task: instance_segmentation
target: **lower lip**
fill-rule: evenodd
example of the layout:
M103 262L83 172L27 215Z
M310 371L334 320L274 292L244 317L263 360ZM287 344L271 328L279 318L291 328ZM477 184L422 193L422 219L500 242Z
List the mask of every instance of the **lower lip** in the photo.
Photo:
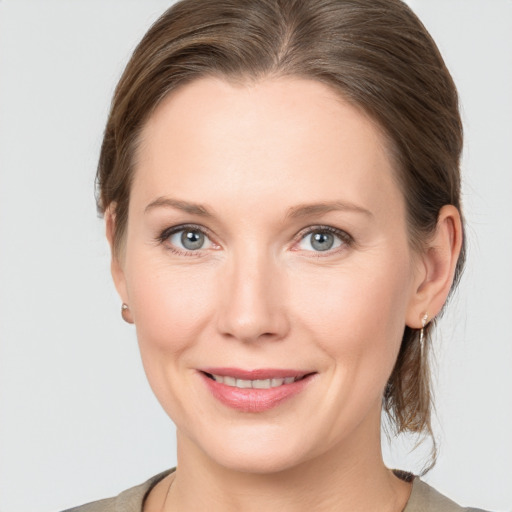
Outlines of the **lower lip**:
M220 383L206 376L204 373L200 372L203 380L214 397L223 404L238 411L254 413L263 412L271 409L279 405L283 402L295 396L303 390L313 378L314 374L309 375L299 380L289 384L284 384L280 386L266 389L246 388L239 388Z

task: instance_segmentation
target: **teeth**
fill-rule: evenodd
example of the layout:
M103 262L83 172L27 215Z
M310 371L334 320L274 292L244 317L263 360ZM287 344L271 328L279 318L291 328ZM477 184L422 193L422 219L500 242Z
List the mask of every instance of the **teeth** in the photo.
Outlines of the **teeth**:
M267 379L265 380L256 380L252 381L252 386L253 388L262 389L267 389L271 387L271 379Z
M249 380L239 379L229 376L222 376L211 374L211 375L216 382L224 384L228 386L241 388L244 389L252 388L257 389L267 389L281 386L284 384L290 384L301 378L299 377L276 378L268 379Z
M236 381L235 386L239 388L250 388L252 387L252 383L253 381L248 380L236 379Z
M233 377L225 376L223 380L223 383L229 386L235 386L236 384L236 379Z

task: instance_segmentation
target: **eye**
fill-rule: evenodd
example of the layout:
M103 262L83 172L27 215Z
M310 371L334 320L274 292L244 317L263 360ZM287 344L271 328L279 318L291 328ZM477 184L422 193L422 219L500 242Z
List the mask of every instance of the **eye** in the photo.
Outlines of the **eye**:
M187 250L197 250L203 248L204 244L207 239L205 235L201 231L188 229L186 230L182 230L175 233L168 239L172 244L176 246L180 246Z
M318 227L307 232L301 239L298 245L298 249L308 251L321 252L332 251L344 245L348 245L351 241L350 236L346 233L337 229L329 227Z
M197 226L178 226L164 231L159 238L161 242L166 244L171 251L181 254L214 248L216 247L203 230Z

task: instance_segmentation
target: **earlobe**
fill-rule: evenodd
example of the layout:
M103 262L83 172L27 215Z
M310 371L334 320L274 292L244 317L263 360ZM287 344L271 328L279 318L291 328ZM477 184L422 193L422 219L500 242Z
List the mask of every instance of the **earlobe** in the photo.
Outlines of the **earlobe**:
M430 319L438 315L447 299L453 282L456 267L462 244L462 223L460 214L457 208L452 205L445 205L439 212L436 230L433 237L428 241L426 249L420 256L420 270L408 312L406 322L409 327L418 329L422 327L421 320L427 311Z
M115 239L114 235L115 231L115 215L113 207L109 207L106 211L104 216L105 220L106 235L111 251L111 274L117 291L121 299L122 303L129 303L128 300L124 270L117 250L115 246Z
M121 309L121 315L124 321L130 324L134 324L134 322L133 317L129 308L127 304L123 302Z

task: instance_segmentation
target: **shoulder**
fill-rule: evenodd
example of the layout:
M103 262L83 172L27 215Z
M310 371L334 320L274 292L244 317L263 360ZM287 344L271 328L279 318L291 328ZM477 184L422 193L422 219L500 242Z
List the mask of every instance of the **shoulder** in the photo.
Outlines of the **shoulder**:
M89 503L63 511L64 512L142 512L144 501L150 490L161 480L171 473L175 469L171 469L154 476L145 482L141 484L121 492L118 496Z
M62 512L108 512L116 510L115 505L116 498L109 498L96 501L76 507L66 510Z
M428 484L416 477L413 482L413 486L410 498L403 512L486 512L480 509L461 507L456 503L440 493Z

